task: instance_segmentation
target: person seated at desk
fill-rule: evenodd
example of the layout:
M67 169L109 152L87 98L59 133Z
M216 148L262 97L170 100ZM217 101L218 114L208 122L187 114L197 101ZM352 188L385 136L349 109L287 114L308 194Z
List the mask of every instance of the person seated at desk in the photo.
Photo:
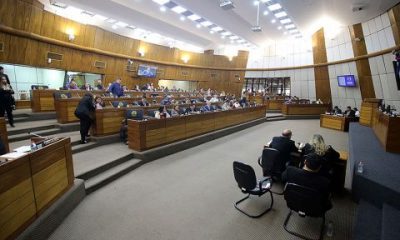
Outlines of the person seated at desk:
M202 111L205 112L209 112L213 111L213 107L211 106L211 102L209 101L207 101L205 106L202 107Z
M295 142L291 139L292 135L292 131L288 129L286 129L282 132L282 136L273 137L272 141L268 144L268 147L273 148L279 151L280 153L280 157L279 155L280 161L280 169L282 173L286 168L287 163L290 163L291 159L291 153L296 153L298 152L298 148L296 147Z
M219 102L219 97L218 99L217 95L213 95L213 96L210 100L211 103L214 103Z
M288 168L283 172L282 177L282 182L288 182L311 188L323 194L328 200L325 205L325 209L328 210L332 208L332 204L329 198L330 194L330 180L323 176L319 175L319 170L321 169L322 163L321 159L316 153L312 153L306 156L305 163L303 168L299 168L292 166L288 166Z
M360 113L358 109L358 108L355 107L353 110L355 113L355 117L358 118L360 117Z
M171 97L172 96L168 95L162 100L161 99L160 105L171 105Z
M222 110L224 111L232 109L231 108L230 104L228 100L224 101L224 102L222 106Z
M173 109L171 111L171 115L172 117L179 116L184 114L183 110L178 106L180 105L175 105Z
M163 106L161 106L158 111L155 112L155 118L160 119L170 118L171 117L167 110L165 105Z
M246 97L242 97L240 101L239 102L240 106L245 107L247 105L247 101Z
M323 104L323 101L320 99L319 98L316 102L316 104Z
M95 88L97 89L95 90L105 90L104 86L102 85L102 81L101 80L97 80L97 84Z
M193 101L192 104L189 106L190 107L186 109L185 114L195 114L199 112L199 111L196 107L195 103Z
M82 90L90 91L93 90L93 89L89 83L84 83L86 84L82 86L81 89Z
M67 87L67 89L72 90L79 90L77 83L73 80L71 80Z
M103 100L100 96L96 96L95 99L95 108L98 109L103 109L105 106L105 104Z
M141 106L150 106L149 102L147 101L146 97L142 97L141 101L138 102L138 105Z
M122 86L121 83L121 79L117 78L119 79L116 79L114 83L111 84L108 90L112 93L112 95L116 98L122 97L124 95L124 91Z
M321 161L322 167L320 171L321 175L322 175L329 178L333 175L331 173L333 161L338 160L340 156L338 152L334 150L332 146L328 145L326 145L322 136L318 134L314 134L313 136L308 143L306 143L302 149L302 152L304 156L306 156L310 154L317 154L320 158L321 156L322 163Z
M355 111L349 106L347 106L347 108L344 113L345 116L351 118L355 118Z
M234 101L233 106L234 110L235 109L241 108L241 106L239 102L238 101Z
M337 106L334 106L333 111L332 109L332 114L336 115L341 114L342 114L342 110Z

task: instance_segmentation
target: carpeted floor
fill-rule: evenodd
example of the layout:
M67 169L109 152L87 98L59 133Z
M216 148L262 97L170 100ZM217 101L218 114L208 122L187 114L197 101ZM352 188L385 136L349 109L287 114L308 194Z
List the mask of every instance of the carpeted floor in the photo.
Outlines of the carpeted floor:
M250 219L233 208L233 202L243 197L233 177L232 162L237 160L249 163L255 168L257 176L261 176L261 171L256 162L262 147L272 136L279 135L282 129L290 128L294 131L293 139L297 142L307 141L313 133L321 133L325 138L327 143L332 145L338 150L348 150L348 133L319 128L319 120L288 120L286 121L268 122L248 129L163 158L144 165L134 171L88 196L69 216L50 238L54 240L65 239L94 239L98 240L123 239L138 239L142 240L171 239L193 240L216 239L248 240L265 239L298 239L285 232L282 226L288 210L283 197L275 195L274 209L259 219ZM327 215L327 221L334 221L334 237L324 239L351 239L352 223L356 205L346 196L335 196L334 207ZM295 215L290 227L312 235L318 227L319 222L302 219ZM266 198L260 199L256 197L242 205L250 211L257 211L267 202Z

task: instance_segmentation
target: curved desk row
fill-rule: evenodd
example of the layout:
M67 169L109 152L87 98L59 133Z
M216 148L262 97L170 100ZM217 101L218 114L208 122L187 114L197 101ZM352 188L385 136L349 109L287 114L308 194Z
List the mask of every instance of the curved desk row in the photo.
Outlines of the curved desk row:
M0 240L7 239L13 239L17 236L58 199L73 185L74 177L70 139L63 138L49 145L14 160L9 161L0 165Z
M5 146L6 151L9 152L9 148L8 133L7 131L5 118L0 118L0 138Z
M387 115L383 113L376 108L373 117L373 122L372 127L375 134L378 139L385 150L389 152L400 153L400 117L392 117Z
M33 112L38 112L55 111L56 109L54 98L54 94L70 94L74 98L79 98L83 96L88 91L82 90L63 90L48 89L44 90L31 90L30 95L31 93L31 108ZM141 98L144 94L149 99L156 95L160 96L157 98L162 98L165 94L164 92L136 91L127 91L126 93L130 95L130 98ZM175 98L182 97L191 97L192 94L187 92L169 92L168 94ZM107 92L105 91L94 90L89 92L94 94L103 96Z
M282 107L282 113L285 115L318 115L323 114L328 111L330 110L331 105L329 104L283 104Z
M139 151L145 150L177 141L189 138L220 129L258 119L265 117L266 112L264 104L260 106L226 111L214 112L163 119L157 119L145 121L128 120L128 139L130 148Z

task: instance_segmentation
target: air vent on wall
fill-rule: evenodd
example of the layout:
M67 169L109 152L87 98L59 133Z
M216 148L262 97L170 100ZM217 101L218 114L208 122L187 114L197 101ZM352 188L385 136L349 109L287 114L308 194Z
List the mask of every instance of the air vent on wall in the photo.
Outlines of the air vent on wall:
M184 76L190 75L189 74L189 72L187 71L183 71L180 73Z
M239 78L241 76L239 74L235 74L234 76L235 78Z
M106 62L99 61L95 61L94 66L97 68L105 69L106 67Z
M216 78L217 74L215 73L211 73L210 76L212 78Z
M0 52L4 52L4 43L2 42L0 42Z
M132 64L131 66L131 64L126 66L126 70L129 72L137 72L137 65Z
M48 52L47 55L47 59L49 59L57 61L62 61L63 59L63 55L58 53L50 52Z

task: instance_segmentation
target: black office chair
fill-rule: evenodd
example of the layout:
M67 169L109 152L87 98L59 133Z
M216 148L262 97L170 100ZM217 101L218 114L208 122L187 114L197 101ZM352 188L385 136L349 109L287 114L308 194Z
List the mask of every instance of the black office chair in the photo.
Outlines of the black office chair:
M290 211L287 216L284 223L284 229L289 233L303 239L310 240L314 239L305 236L293 231L289 230L287 226L291 216L293 212L297 212L301 217L309 217L322 218L322 221L320 230L320 234L318 239L322 239L324 231L325 221L325 214L331 207L330 203L329 196L314 189L296 184L288 182L285 187L284 192L284 198Z
M281 170L280 156L280 152L276 149L272 148L264 148L262 154L263 155L258 158L258 164L262 167L263 171L263 176L266 177L268 176L272 178L273 182L280 182L282 173ZM271 192L278 195L283 195L283 191L281 192Z
M235 208L241 212L249 217L256 218L260 217L272 209L273 203L273 196L270 190L272 182L270 178L268 177L262 179L257 181L255 173L252 167L243 163L235 161L233 165L234 176L239 188L240 188L243 193L247 194L247 196L238 201L234 203ZM240 203L249 198L250 195L256 195L260 197L269 191L271 200L270 202L270 206L268 207L262 212L256 215L252 215L244 211L238 207Z

